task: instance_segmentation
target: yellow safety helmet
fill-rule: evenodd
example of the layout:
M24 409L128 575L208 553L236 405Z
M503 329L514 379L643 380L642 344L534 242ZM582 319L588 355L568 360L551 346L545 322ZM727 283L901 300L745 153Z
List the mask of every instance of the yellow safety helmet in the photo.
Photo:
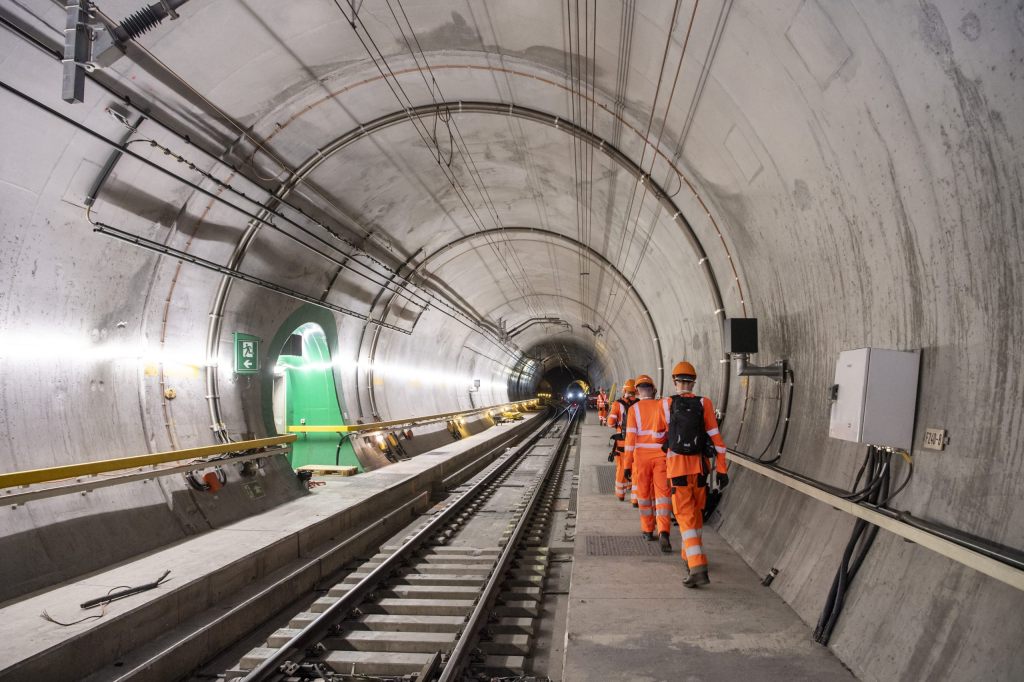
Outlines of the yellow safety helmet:
M683 380L688 381L695 381L697 373L693 365L686 361L681 361L674 366L672 372L673 380L677 377L683 377Z

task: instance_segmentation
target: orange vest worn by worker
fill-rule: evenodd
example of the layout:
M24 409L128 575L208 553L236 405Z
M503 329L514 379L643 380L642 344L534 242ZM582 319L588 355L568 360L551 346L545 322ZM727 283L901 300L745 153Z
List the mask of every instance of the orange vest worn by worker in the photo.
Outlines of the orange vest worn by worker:
M600 424L605 425L607 414L607 397L603 390L599 394L596 401L599 417Z
M631 396L635 389L631 379L623 385L623 396L612 404L607 420L607 425L615 429L622 438L614 441L613 455L616 463L615 488L615 495L620 500L625 500L627 490L631 490L632 484L626 476L624 451L626 430L626 410L637 401Z
M662 449L667 437L668 426L661 401L652 398L646 399L642 398L627 410L627 428L625 450L626 463L632 468L632 478L635 485L642 532L651 540L656 526L659 533L667 540L670 528L671 494L666 471L666 456ZM653 381L648 375L640 375L635 381L638 389L645 384L653 388Z
M689 414L713 445L715 452L715 465L720 477L727 481L726 447L720 433L711 399L686 391L678 395L663 399L660 403L671 434L666 455L666 471L672 485L672 508L683 538L682 559L687 563L691 576L690 581L696 583L683 582L688 587L706 583L708 561L702 544L703 510L707 496L706 478L709 468L704 439L700 438L693 446L681 445L678 434L680 424ZM673 370L674 381L680 377L688 381L697 379L692 364L681 362ZM689 399L687 403L674 406L674 401Z

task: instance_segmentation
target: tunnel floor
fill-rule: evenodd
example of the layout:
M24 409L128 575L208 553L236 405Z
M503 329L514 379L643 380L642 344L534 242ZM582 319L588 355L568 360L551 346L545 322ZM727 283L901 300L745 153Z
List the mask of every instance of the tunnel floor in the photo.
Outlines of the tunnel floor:
M656 543L640 540L638 511L614 497L614 466L607 462L609 428L598 425L596 412L590 411L582 428L576 537L569 599L564 681L607 680L852 680L856 679L830 651L811 641L811 631L778 595L760 584L760 577L708 526L702 536L709 555L711 585L690 590L680 584L687 574L679 554L681 543L677 526L672 527L673 553L661 554Z

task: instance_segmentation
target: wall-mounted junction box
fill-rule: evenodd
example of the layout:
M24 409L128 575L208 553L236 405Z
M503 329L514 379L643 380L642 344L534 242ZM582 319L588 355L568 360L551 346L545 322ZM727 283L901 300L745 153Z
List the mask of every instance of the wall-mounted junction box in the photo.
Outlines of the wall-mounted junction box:
M899 351L875 348L863 348L841 352L836 365L834 391L829 430L829 437L860 443L911 450L920 360L920 351Z

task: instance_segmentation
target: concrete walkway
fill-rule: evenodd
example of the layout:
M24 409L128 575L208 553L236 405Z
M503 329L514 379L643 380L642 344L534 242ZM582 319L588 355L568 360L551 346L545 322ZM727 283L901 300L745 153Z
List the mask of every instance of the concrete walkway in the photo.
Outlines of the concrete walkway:
M614 466L607 462L609 428L598 426L595 412L590 412L583 428L575 552L569 600L565 682L596 680L666 681L731 680L854 680L853 676L828 650L812 642L810 630L776 594L760 585L760 579L711 528L705 528L703 539L710 561L711 586L690 590L680 584L687 574L679 554L680 542L678 528L672 527L673 553L661 554L656 543L640 539L639 515L633 507L614 498Z

